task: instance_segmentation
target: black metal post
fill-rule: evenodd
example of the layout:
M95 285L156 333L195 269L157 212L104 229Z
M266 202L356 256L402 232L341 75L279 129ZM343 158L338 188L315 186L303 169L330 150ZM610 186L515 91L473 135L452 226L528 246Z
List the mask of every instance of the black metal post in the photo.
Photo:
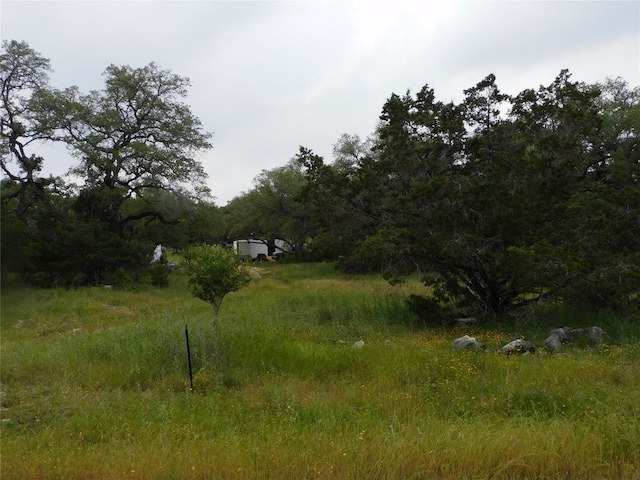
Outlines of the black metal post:
M189 338L188 330L188 326L186 324L185 327L185 331L187 350L189 371L190 387L193 392L193 382L192 367L191 356Z

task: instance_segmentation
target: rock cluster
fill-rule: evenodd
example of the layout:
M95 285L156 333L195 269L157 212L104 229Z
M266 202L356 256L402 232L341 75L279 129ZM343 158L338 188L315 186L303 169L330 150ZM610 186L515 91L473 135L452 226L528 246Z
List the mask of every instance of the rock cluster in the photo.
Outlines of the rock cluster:
M557 353L561 352L564 344L568 344L581 339L592 344L599 344L604 338L606 334L600 327L594 326L585 328L578 328L562 327L551 330L548 336L542 343L550 352ZM515 354L523 354L527 353L532 354L536 352L536 347L532 342L519 338L508 343L498 350L500 353L504 353L508 355ZM456 339L452 343L452 348L459 350L485 350L486 346L475 338L465 334L464 336Z
M574 329L569 327L563 327L552 330L549 332L549 336L542 342L551 352L558 353L562 351L562 345L578 340L583 339L593 344L599 344L604 338L606 334L600 327L594 326L584 328L578 328Z

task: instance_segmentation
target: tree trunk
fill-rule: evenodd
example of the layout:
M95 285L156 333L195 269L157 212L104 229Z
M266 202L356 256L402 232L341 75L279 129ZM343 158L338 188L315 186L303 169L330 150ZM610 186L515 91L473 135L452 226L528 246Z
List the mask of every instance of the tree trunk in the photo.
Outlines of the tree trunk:
M218 358L217 332L217 326L220 306L214 306L214 315L212 323L212 350L214 358Z

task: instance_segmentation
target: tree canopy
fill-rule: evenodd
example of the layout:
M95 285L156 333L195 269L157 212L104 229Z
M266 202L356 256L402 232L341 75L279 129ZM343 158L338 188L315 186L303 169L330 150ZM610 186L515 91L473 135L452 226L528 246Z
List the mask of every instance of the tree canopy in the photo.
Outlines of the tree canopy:
M603 308L624 309L637 302L640 273L640 217L638 141L639 89L631 90L620 80L592 86L571 81L569 72L563 70L550 85L524 91L513 97L501 93L492 74L467 91L461 104L438 102L432 89L426 86L416 94L392 95L384 105L371 151L344 174L320 161L308 172L309 188L326 200L348 208L350 215L325 209L319 213L334 230L348 231L355 217L359 220L361 237L355 236L358 252L349 260L364 269L383 271L392 281L400 281L409 274L421 273L425 284L435 289L436 294L461 310L474 309L499 315L545 297L562 299L566 303Z
M220 308L225 297L230 293L237 291L250 281L249 264L243 262L237 252L217 246L205 245L194 245L182 251L184 262L189 278L189 282L194 296L212 305L214 309L214 315L212 323L213 338L212 343L214 354L218 352L217 339L217 327Z
M33 272L41 285L94 283L106 281L118 268L135 269L148 263L145 252L152 249L152 239L148 234L156 224L186 225L185 212L196 212L210 200L203 167L196 154L211 147L209 134L184 101L190 81L152 63L140 68L110 65L104 71L104 89L83 93L74 86L59 91L48 86L49 61L23 42L5 41L0 59L0 73L2 77L2 136L3 216L14 217L26 225L27 235L12 256L22 259L21 274ZM38 146L45 141L63 143L77 160L66 178L43 178L40 173L46 160L37 154ZM20 234L16 223L7 221L9 243ZM179 202L184 208L174 208Z
M46 209L49 214L64 220L63 215L56 210L46 191L53 183L53 179L46 179L40 176L44 159L35 153L34 143L50 138L52 131L51 127L38 121L36 117L35 99L48 88L49 74L52 71L49 60L32 49L24 42L4 40L0 57L0 74L2 81L0 164L3 176L11 182L11 187L7 184L2 190L2 199L15 198L20 200L16 213L24 222L27 218L28 211L37 204Z
M156 209L140 212L133 216L123 215L122 204L126 198L143 198L149 192L164 190L183 193L186 185L196 194L208 194L203 167L194 157L197 152L212 147L209 142L210 134L201 131L201 123L181 100L185 95L189 80L150 64L141 68L109 66L104 72L105 86L104 90L81 94L75 86L62 91L48 91L40 95L38 106L41 123L56 126L55 139L66 143L80 162L70 172L84 179L81 198L92 208L92 202L102 202L101 209L115 222L122 226L143 216L159 216Z
M255 177L252 189L233 199L226 209L229 236L235 238L251 238L262 239L266 242L276 239L284 240L302 254L304 245L308 238L316 236L319 232L314 210L303 197L306 181L302 166L297 155L283 166L261 172Z

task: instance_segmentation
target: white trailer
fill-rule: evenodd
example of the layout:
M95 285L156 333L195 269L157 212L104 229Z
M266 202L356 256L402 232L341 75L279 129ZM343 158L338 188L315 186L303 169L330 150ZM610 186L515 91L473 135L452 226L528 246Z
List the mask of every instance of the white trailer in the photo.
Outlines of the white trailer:
M256 260L260 261L267 260L268 252L268 245L264 241L248 239L241 240L237 240L233 242L233 249L238 252L238 254L246 258L250 258L255 261Z

